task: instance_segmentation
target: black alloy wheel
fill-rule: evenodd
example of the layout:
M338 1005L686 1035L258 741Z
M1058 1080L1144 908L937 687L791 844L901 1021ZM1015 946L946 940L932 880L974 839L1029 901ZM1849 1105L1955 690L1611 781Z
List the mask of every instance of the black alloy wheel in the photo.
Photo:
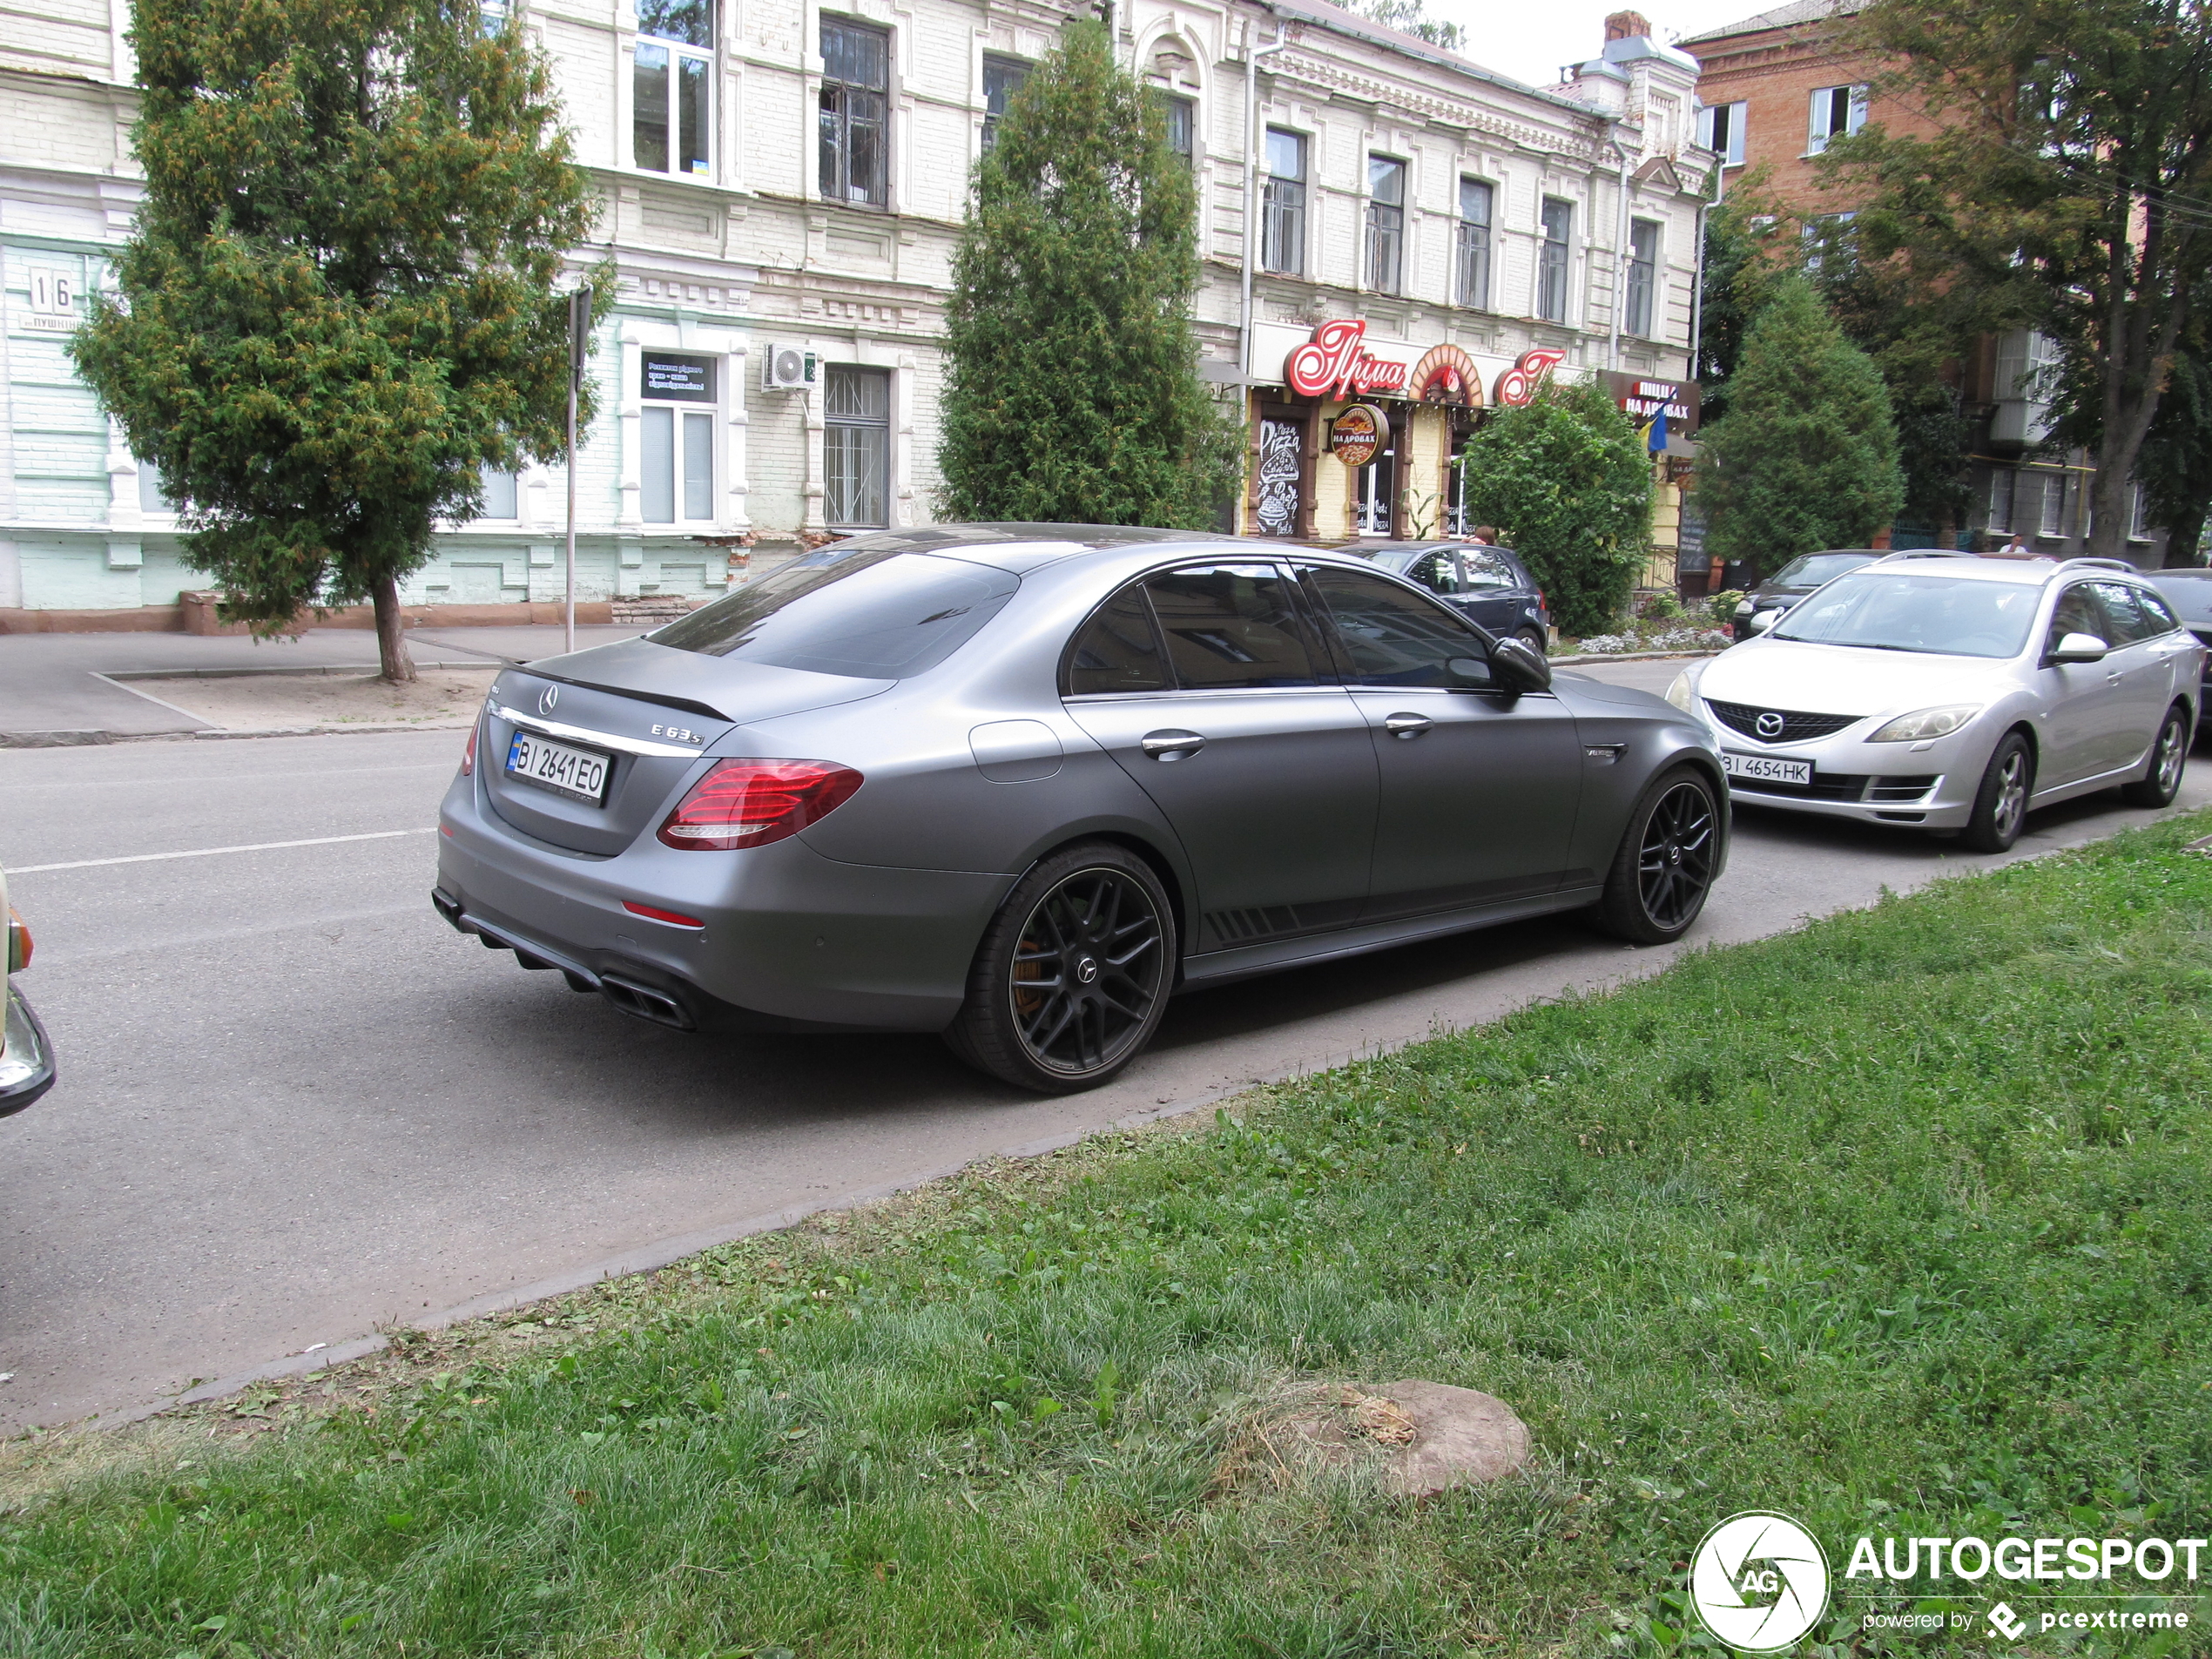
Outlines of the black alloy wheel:
M2178 704L2168 710L2151 748L2144 777L2122 787L2122 797L2129 806L2160 809L2170 804L2179 791L2192 738L2187 711Z
M1642 945L1670 942L1685 934L1701 912L1716 873L1723 829L1721 800L1712 782L1703 773L1685 765L1666 772L1649 786L1632 813L1615 859L1597 914L1602 925L1618 936Z
M1092 844L1048 858L1017 885L982 941L971 974L968 1002L946 1035L954 1051L981 1069L1028 1089L1061 1094L1095 1087L1111 1078L1141 1051L1156 1029L1172 985L1175 949L1171 911L1157 878L1141 858L1120 846Z

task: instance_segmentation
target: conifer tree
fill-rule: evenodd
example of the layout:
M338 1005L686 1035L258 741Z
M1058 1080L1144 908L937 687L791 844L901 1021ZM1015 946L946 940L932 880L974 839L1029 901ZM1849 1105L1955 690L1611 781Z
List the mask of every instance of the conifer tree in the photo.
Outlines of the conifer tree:
M517 24L489 24L478 0L135 0L133 29L143 104L132 138L148 184L136 232L119 259L119 293L100 301L71 346L78 368L181 509L187 560L228 591L227 614L276 633L306 605L374 601L385 678L410 679L396 584L428 559L434 524L470 518L482 506L479 469L561 454L567 391L566 299L553 289L563 252L587 233L593 201L587 178L571 161L546 71Z
M1897 435L1886 388L1872 360L1847 340L1802 276L1783 280L1750 324L1723 418L1703 429L1696 490L1714 556L1728 561L1750 560L1765 572L1806 551L1865 544L1891 523L1904 499Z
M1104 28L1080 19L1015 94L978 172L975 197L954 260L940 459L942 509L949 518L1207 527L1233 489L1238 433L1198 374L1190 306L1198 277L1192 177L1168 146L1157 98L1115 62Z

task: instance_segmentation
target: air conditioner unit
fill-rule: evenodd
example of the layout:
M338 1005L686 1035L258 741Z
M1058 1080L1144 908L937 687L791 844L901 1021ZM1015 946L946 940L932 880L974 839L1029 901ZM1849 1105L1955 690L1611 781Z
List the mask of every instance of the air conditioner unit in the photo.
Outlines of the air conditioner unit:
M817 358L813 353L793 346L770 344L764 350L762 359L764 390L801 390L813 388L817 384Z

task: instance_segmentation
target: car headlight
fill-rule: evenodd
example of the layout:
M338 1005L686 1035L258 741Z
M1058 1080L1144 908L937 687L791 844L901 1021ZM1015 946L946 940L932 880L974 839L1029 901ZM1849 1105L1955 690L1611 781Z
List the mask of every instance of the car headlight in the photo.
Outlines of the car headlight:
M1898 742L1924 740L1946 737L1959 730L1980 711L1980 705L1955 705L1928 709L1900 716L1885 724L1865 740L1871 742Z
M1695 714L1695 693L1696 681L1690 670L1685 670L1678 673L1664 694L1666 701L1685 713Z

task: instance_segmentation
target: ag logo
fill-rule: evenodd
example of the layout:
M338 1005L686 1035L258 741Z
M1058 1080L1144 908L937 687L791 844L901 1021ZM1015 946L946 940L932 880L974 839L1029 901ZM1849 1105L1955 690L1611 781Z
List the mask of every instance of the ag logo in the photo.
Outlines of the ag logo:
M1691 1560L1690 1598L1710 1634L1728 1647L1750 1653L1777 1653L1793 1645L1815 1626L1827 1610L1830 1572L1819 1543L1797 1522L1774 1513L1750 1512L1730 1518L1709 1533Z

